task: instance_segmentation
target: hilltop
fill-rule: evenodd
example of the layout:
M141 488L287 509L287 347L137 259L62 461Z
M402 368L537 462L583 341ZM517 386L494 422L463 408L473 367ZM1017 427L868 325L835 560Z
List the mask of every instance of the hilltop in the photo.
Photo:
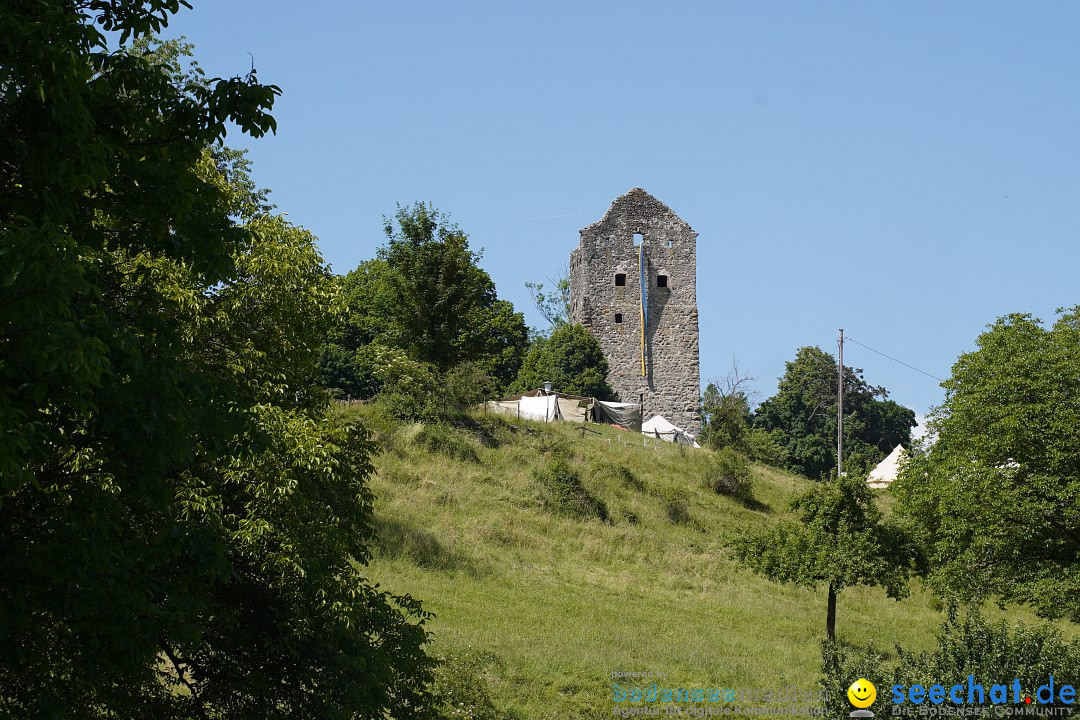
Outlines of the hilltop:
M611 713L611 672L645 670L667 673L670 684L716 687L817 687L825 606L824 592L776 584L753 575L733 561L729 541L749 529L790 519L786 500L811 481L760 464L752 467L756 502L744 503L712 491L703 483L716 461L714 452L672 445L607 426L534 423L478 413L452 425L394 424L371 406L353 406L341 411L361 415L382 446L371 485L376 495L377 555L365 573L387 589L419 598L437 617L429 622L434 653L451 657L485 683L497 707L527 718L608 717ZM929 595L916 586L909 600L894 602L877 589L851 588L839 595L838 628L841 640L888 649L898 640L913 649L929 648L942 615ZM565 501L550 477L561 462L580 478L586 495Z

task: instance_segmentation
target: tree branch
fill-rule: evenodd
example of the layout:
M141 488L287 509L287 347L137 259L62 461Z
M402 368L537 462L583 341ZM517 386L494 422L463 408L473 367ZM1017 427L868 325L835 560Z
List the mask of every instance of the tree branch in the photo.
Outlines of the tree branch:
M187 678L185 671L182 666L189 664L178 658L166 642L162 641L161 646L164 653L174 668L180 681L189 691L195 702L199 717L205 720L210 720L196 689L195 685Z

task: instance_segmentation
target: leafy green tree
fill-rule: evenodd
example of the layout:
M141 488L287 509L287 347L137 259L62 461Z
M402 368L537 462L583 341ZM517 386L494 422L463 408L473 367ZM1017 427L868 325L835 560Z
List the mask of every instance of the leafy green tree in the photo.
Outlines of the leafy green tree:
M706 387L701 403L703 426L700 438L702 444L715 450L728 447L744 453L748 448L748 438L751 420L750 399L747 385L753 378L740 372L737 363L733 362L731 368L723 380L711 382Z
M721 392L715 383L708 383L702 399L702 410L703 422L702 439L705 446L715 449L730 447L740 451L745 450L750 427L751 414L748 399L745 393L738 392L730 394Z
M249 77L210 81L176 68L176 47L152 51L145 42L111 53L104 32L125 40L162 29L179 0L8 2L0 18L0 302L0 681L0 716L24 718L343 718L424 717L432 662L425 654L425 614L416 601L379 591L360 574L370 555L372 497L365 483L372 446L365 429L326 415L325 395L314 386L318 345L327 332L336 291L309 234L265 213L265 199L248 180L242 156L217 146L229 121L256 138L275 127L269 112L278 90Z
M742 538L736 545L737 557L751 569L771 579L814 588L823 583L827 588L826 636L830 641L835 639L837 594L850 585L882 586L890 598L901 599L908 594L907 580L917 560L913 546L897 529L885 523L864 480L850 475L846 476L821 483L792 498L790 506L800 520L799 524L786 524Z
M550 381L558 391L606 400L615 399L615 394L607 381L608 364L599 344L587 329L578 324L567 324L556 327L548 338L537 338L526 356L512 389L518 392L524 392L542 387L544 382Z
M776 394L760 404L754 415L754 426L772 432L784 449L784 465L790 470L812 478L823 478L836 466L837 400L837 364L835 358L816 347L803 347L798 350L796 358L788 363ZM914 412L888 399L885 388L871 386L862 378L862 370L844 367L844 389L845 472L866 472L898 444L910 444L910 431L916 425Z
M901 511L928 549L931 569L928 582L941 593L975 601L996 594L1002 601L1028 603L1044 616L1080 620L1080 350L1080 307L1060 312L1051 328L1029 315L1014 314L999 319L977 339L977 349L959 357L945 386L946 399L930 418L937 441L907 465L894 485Z
M361 264L341 280L346 310L341 326L331 336L332 343L350 355L370 343L401 349L415 360L432 365L442 373L463 362L476 364L504 387L515 377L528 344L528 331L523 318L508 301L498 299L491 277L479 266L480 254L469 249L468 237L437 210L421 202L409 207L399 207L395 219L385 222L386 244L379 250L378 257ZM344 386L360 389L363 397L371 388L370 379L359 376L337 380Z

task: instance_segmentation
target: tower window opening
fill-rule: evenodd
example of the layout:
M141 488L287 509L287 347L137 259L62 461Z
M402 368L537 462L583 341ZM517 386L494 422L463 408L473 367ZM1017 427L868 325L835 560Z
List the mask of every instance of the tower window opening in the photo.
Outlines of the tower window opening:
M626 286L626 273L615 273L615 286L620 287Z
M623 322L623 318L622 313L615 313L615 323L620 324Z
M635 246L642 245L644 237L642 233L633 233L633 241Z
M662 288L668 288L668 275L657 275L656 284L657 282L657 287Z
M666 242L666 247L669 248L673 248L673 240L669 238Z

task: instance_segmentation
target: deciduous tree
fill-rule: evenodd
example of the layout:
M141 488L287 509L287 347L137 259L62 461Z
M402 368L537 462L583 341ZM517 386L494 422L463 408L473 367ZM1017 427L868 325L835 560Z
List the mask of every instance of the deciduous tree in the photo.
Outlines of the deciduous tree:
M722 380L709 382L702 397L702 408L703 426L701 437L702 444L717 450L727 447L744 453L747 449L747 437L750 431L751 413L748 385L754 379L739 370L737 363L733 362L730 370Z
M552 286L551 290L545 292L544 283L526 282L525 284L537 310L549 324L549 328L545 333L559 326L570 322L570 281L568 275L568 268L558 277L550 280Z
M513 387L518 393L542 387L544 382L550 381L558 391L606 400L614 400L615 394L607 381L608 364L599 343L583 326L575 324L564 324L555 328L549 338L537 338L524 361Z
M1051 328L1029 315L1015 314L1001 318L977 339L977 349L959 357L946 384L946 400L932 415L930 425L937 438L926 454L913 458L894 485L902 514L918 532L930 555L930 584L942 593L974 601L994 595L1004 601L1030 604L1044 616L1080 622L1080 311L1080 307L1061 312Z
M470 249L467 236L436 209L422 202L408 207L399 207L394 219L385 221L387 243L379 250L378 257L365 262L342 279L346 310L343 323L331 337L332 343L351 355L370 343L401 349L415 360L429 364L444 372L461 363L472 363L492 376L504 388L516 375L528 344L528 332L522 315L507 301L499 299L490 276L479 266L480 254ZM363 391L370 391L372 384L364 377L344 381Z
M814 588L823 583L827 588L826 636L830 641L835 639L837 595L846 587L853 585L881 586L890 598L901 599L908 594L907 580L918 559L914 548L904 535L884 521L864 480L849 475L819 484L793 497L790 504L799 519L799 524L785 524L767 531L747 536L736 544L738 558L753 570L772 579Z
M54 718L371 718L424 716L431 662L424 653L426 614L413 599L387 595L365 580L360 569L370 556L372 497L365 484L372 445L364 429L326 416L325 396L313 385L315 353L328 328L335 290L309 233L263 213L266 205L243 173L242 158L216 146L230 121L255 137L275 128L269 111L278 89L248 77L207 81L196 72L181 74L165 52L138 45L110 52L104 32L123 39L162 29L178 0L15 1L0 15L0 393L0 716Z
M837 363L834 357L815 347L803 347L798 350L796 358L788 363L776 394L760 404L754 415L754 425L774 434L784 448L785 466L790 470L815 479L824 477L836 466L837 402ZM844 390L845 472L866 472L898 444L910 444L910 431L916 425L914 412L888 399L886 388L870 386L862 377L862 371L844 366Z

